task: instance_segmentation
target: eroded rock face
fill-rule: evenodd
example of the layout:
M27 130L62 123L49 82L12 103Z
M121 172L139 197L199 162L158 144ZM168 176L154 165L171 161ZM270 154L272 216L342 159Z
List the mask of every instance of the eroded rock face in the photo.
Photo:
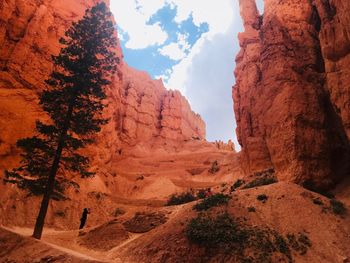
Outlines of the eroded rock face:
M349 135L350 75L349 70L350 60L350 31L349 14L350 2L342 0L330 1L326 0L312 1L291 0L287 1L265 0L265 13L260 17L254 0L240 0L241 13L244 23L244 32L239 34L241 50L236 59L237 65L235 73L237 83L233 90L238 139L242 147L242 165L247 174L271 168L275 169L280 180L294 181L301 183L309 179L321 186L328 186L347 175L349 171Z
M58 41L72 22L81 18L85 10L100 1L94 0L85 1L79 0L71 1L63 4L59 1L46 0L42 1L37 0L31 1L18 0L14 1L1 1L0 6L0 152L0 171L14 166L18 161L18 152L14 143L20 138L33 135L35 120L44 116L37 104L38 100L38 94L44 87L44 81L52 71L51 55L59 53L60 47ZM129 68L122 60L122 53L119 45L116 49L117 56L121 58L120 71L114 78L112 83L107 89L109 107L105 111L106 117L110 118L109 124L104 126L97 140L97 144L89 149L94 159L94 166L99 167L108 167L114 157L120 154L124 145L130 146L156 138L163 140L189 140L194 138L205 139L205 125L201 118L192 111L186 99L178 92L166 90L161 80L153 80L145 73Z
M223 150L229 151L236 152L234 144L232 141L233 140L228 140L228 142L226 143L220 140L218 141L216 141L213 143L218 149Z
M122 110L122 116L124 116L122 124L122 137L124 141L132 144L141 141L145 141L158 136L164 139L182 140L198 138L205 139L205 125L200 116L196 114L192 111L188 102L178 91L166 90L161 80L152 80L147 73L135 70L123 64L123 81L121 99L124 106Z

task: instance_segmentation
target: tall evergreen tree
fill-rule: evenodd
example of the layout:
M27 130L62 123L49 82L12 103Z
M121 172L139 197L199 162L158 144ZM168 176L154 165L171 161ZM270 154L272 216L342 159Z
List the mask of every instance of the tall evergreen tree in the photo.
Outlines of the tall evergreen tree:
M58 56L53 56L54 70L47 81L48 87L40 96L40 105L50 118L47 122L36 121L36 135L32 137L18 140L16 145L22 149L22 159L20 167L5 172L5 182L17 184L19 188L27 189L33 194L43 196L33 235L37 239L41 238L42 232L50 198L62 196L66 183L70 181L65 174L69 173L78 174L82 177L91 177L94 173L89 170L89 159L81 154L81 149L93 142L93 135L100 131L100 126L106 124L108 120L102 117L102 112L105 106L103 101L106 97L104 87L109 84L112 76L116 72L119 61L113 50L117 44L115 28L112 18L107 6L102 2L87 10L83 18L71 26L60 41L63 46Z

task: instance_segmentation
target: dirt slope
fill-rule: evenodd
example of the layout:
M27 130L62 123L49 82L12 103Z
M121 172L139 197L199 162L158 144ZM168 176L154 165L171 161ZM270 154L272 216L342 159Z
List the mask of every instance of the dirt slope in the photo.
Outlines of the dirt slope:
M183 205L157 208L144 206L134 207L131 212L118 216L116 220L102 224L95 228L89 228L80 233L76 231L46 231L43 240L56 246L66 248L91 257L113 262L204 262L240 262L218 250L213 254L209 254L204 249L190 243L184 234L188 222L199 214L192 209L196 201ZM292 262L339 263L347 262L350 258L350 219L349 212L342 216L334 214L330 205L330 199L291 183L282 182L264 186L248 189L234 191L228 204L210 209L206 214L214 216L225 211L234 218L238 218L256 229L270 229L285 238L289 233L296 236L302 233L310 240L310 245L304 254L291 248ZM163 214L166 220L160 224L154 224L154 228L143 233L133 233L127 231L125 222L134 222L135 226L141 227L146 220L131 220L136 214L148 216L148 222L152 213ZM56 250L50 250L47 254L41 250L42 244L26 238L23 246L17 246L16 249L20 255L34 246L36 252L31 254L35 259L49 255L56 255ZM258 201L256 196L264 194L268 197L265 202ZM280 261L275 257L270 262L288 262L285 258ZM214 190L220 192L225 189L221 186ZM249 212L247 207L254 208L255 212ZM15 231L23 232L23 229L16 228Z
M44 262L69 262L73 263L88 262L104 262L95 259L87 255L82 254L69 249L56 246L45 242L41 242L29 237L25 237L15 233L3 228L0 228L0 262L19 262L23 263Z

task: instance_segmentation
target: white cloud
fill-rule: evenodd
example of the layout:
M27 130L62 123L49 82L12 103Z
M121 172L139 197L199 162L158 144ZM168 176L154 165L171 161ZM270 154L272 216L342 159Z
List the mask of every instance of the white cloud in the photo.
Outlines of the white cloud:
M186 55L186 54L182 48L180 47L178 43L173 42L168 45L165 46L158 50L161 55L166 56L173 60L177 61L183 59Z
M209 31L211 36L218 33L227 31L229 25L232 18L231 5L231 0L220 0L220 5L216 1L208 0L136 0L111 0L110 4L112 12L114 13L118 26L129 35L129 39L126 43L126 47L132 49L143 49L153 45L160 45L164 44L168 37L167 33L162 29L159 23L148 25L147 22L156 12L168 4L177 9L175 20L178 24L189 18L192 13L194 23L197 27L202 23L208 23L209 27Z
M128 34L129 39L125 44L127 48L134 49L143 49L153 45L161 45L166 41L168 37L167 33L162 30L161 26L157 23L152 25L148 25L147 22L153 13L162 8L165 4L165 0L147 0L147 5L143 4L144 1L128 0L111 0L111 9L114 14L116 21L118 25L122 30Z
M161 55L166 56L173 60L178 61L183 59L186 57L187 53L190 49L190 46L188 42L187 43L188 34L183 34L177 33L177 42L173 42L159 49L158 50Z
M150 17L154 14L160 9L164 6L165 6L166 2L165 0L136 0L136 3L140 12L141 13L146 17ZM134 0L127 0L131 2ZM115 0L110 0L113 1ZM124 1L126 0L122 0Z
M187 19L192 13L194 23L197 27L202 23L208 23L209 25L210 31L218 33L219 32L224 32L228 29L233 15L231 5L232 0L220 0L220 2L211 0L167 0L177 7L177 14L175 18L175 22L179 23Z
M194 22L198 27L202 23L207 23L209 26L209 31L203 34L202 36L195 44L188 55L176 65L172 69L172 73L169 79L165 83L169 88L181 90L186 96L187 83L191 77L189 73L190 67L191 69L193 59L198 55L208 42L218 34L226 34L233 22L234 16L233 11L232 0L221 0L220 5L216 1L206 0L208 1L198 0L193 0L189 1L185 0L169 0L173 5L177 7L177 13L175 20L180 23L182 21L186 20L192 14Z
M191 76L189 74L189 70L191 67L193 59L200 51L204 42L205 38L200 38L192 48L191 51L188 56L187 56L183 59L179 63L172 67L171 72L172 72L169 78L166 80L165 85L170 88L173 89L177 89L181 91L182 93L186 95L187 86L186 82L187 83Z

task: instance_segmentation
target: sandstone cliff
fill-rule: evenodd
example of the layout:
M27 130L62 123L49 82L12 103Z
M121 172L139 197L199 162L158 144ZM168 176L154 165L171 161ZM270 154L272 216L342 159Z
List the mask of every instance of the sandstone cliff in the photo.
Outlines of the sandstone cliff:
M85 10L95 4L98 0L80 1L70 1L63 4L59 1L47 0L42 1L37 0L31 1L18 0L14 1L1 1L0 6L0 149L0 171L6 168L13 167L16 163L18 154L15 144L17 139L31 135L34 130L35 119L39 118L43 115L37 105L38 94L44 87L44 81L52 70L51 55L59 52L60 48L58 41L72 22L83 16ZM152 80L147 74L128 67L121 59L120 71L114 78L112 85L107 89L109 106L105 113L106 117L111 119L110 123L104 127L95 145L89 150L94 158L95 166L106 167L115 156L119 155L125 146L133 146L141 142L146 142L151 139L168 140L178 140L205 139L205 125L200 116L192 112L189 103L179 92L166 90L161 80ZM120 47L116 47L116 54L122 59L122 53Z
M350 101L350 22L349 18L350 2L345 0L318 0L312 1L290 0L285 1L265 0L265 10L263 16L259 14L254 0L240 0L240 10L244 25L244 32L239 34L241 50L236 58L237 66L235 72L236 84L233 90L238 139L242 147L242 165L247 174L271 168L275 169L279 179L301 183L307 180L311 180L319 185L328 186L349 175Z

